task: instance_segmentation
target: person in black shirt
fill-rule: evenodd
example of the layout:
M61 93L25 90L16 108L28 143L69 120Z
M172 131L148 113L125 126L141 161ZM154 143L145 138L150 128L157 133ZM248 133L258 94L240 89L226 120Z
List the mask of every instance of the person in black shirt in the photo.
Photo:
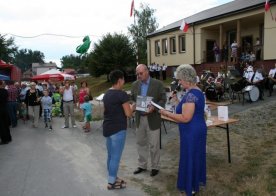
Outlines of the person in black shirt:
M27 91L25 99L25 102L28 107L28 110L29 114L32 118L32 126L33 128L37 128L38 126L39 115L40 105L40 100L42 96L42 92L40 90L36 89L36 84L37 83L33 82L29 85L31 85L30 89Z
M135 105L129 103L129 99L127 93L122 90L124 83L124 73L118 70L110 72L109 78L112 84L112 86L105 94L103 98L104 108L103 134L106 139L107 155L108 153L107 159L108 181L107 190L116 189L121 189L126 187L126 182L123 180L117 177L118 170L121 157L125 142L126 137L127 121L127 117L131 117L133 112L135 108Z
M5 88L5 84L4 81L0 80L0 136L1 140L0 145L7 144L12 141L12 136L11 138L10 130L9 126L11 125L11 121L10 120L9 115L6 114L8 113L7 106L8 96L8 92Z

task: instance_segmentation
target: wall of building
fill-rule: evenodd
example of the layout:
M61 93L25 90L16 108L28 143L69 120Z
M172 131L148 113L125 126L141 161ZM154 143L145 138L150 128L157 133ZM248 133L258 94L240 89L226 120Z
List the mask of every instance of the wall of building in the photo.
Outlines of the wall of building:
M160 65L164 63L170 66L171 65L177 65L185 63L190 63L191 65L193 58L193 39L192 32L190 31L186 33L184 33L180 30L179 30L172 32L158 36L149 39L148 42L148 51L149 49L148 58L148 64L155 62L156 63L160 64ZM180 53L179 50L179 36L183 35L187 36L186 37L186 52ZM175 36L176 40L176 53L171 54L170 47L170 38ZM162 39L167 39L168 41L168 54L164 55L162 53ZM155 55L155 43L158 39L159 40L161 45L160 55L158 56Z
M252 36L254 46L255 45L257 36L261 39L260 34L262 25L264 25L263 34L264 39L263 42L263 59L270 62L269 67L276 58L276 37L275 39L276 31L276 21L271 19L271 15L270 12L264 12L264 8L259 8L261 9L249 11L225 18L223 18L213 21L206 22L202 24L195 26L195 60L193 55L194 51L193 28L191 23L190 27L186 35L186 53L179 53L179 35L184 34L179 30L165 33L149 39L148 44L148 48L150 48L148 55L148 63L153 62L161 64L165 63L170 66L176 66L180 64L186 63L193 64L200 64L204 62L206 54L206 40L216 40L218 44L222 45L223 43L219 44L220 40L223 42L228 38L228 32L237 30L238 20L240 23L241 32L240 37L240 41L242 41L242 37L247 36ZM176 36L176 54L171 54L169 49L167 56L162 54L162 39L167 38L168 40L168 47L170 50L169 41L169 37ZM160 56L155 56L155 41L160 39L161 48L161 52ZM220 39L220 33L219 28L221 24L223 29L222 38ZM276 10L276 5L272 5L271 10ZM229 48L231 43L227 43ZM240 47L242 44L240 42ZM230 48L229 53L230 55Z
M269 11L265 13L264 33L264 45L263 52L264 60L271 60L276 59L276 23L276 19L272 20L272 18L270 13ZM274 14L276 11L276 5L274 5L269 9L274 10ZM275 17L275 13L274 16Z

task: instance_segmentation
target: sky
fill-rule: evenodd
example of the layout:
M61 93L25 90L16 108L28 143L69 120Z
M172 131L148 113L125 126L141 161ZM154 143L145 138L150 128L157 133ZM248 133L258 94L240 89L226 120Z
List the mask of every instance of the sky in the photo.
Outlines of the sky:
M63 56L72 54L77 55L76 51L76 47L81 44L84 36L89 35L92 42L89 51L93 50L93 44L98 42L102 37L108 33L121 33L128 35L128 28L134 21L133 17L130 17L130 9L132 0L76 0L78 1L66 0L11 0L7 1L1 0L0 23L0 34L5 35L5 38L14 37L16 45L21 49L25 48L40 51L44 54L46 62L54 62L61 67L60 60ZM160 28L204 10L232 1L230 0L138 0L134 0L135 8L139 10L141 3L148 4L150 8L155 9L155 16Z

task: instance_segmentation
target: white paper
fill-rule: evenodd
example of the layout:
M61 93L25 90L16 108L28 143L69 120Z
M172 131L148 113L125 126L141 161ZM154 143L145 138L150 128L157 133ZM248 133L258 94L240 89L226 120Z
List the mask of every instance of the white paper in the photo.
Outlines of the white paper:
M102 101L104 96L104 93L103 93L97 97L96 98L97 101Z
M218 119L223 121L227 121L228 119L228 106L218 106Z
M165 109L163 107L157 104L152 101L151 100L151 104L157 108L160 109Z
M206 121L206 125L209 126L213 124L213 121L208 119Z

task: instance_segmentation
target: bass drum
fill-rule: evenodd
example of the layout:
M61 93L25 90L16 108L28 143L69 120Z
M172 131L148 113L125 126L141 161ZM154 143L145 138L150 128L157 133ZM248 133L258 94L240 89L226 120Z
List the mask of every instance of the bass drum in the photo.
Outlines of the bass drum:
M254 102L258 100L260 94L259 90L256 86L252 85L249 85L245 87L244 90L245 92L249 92L247 93L245 93L244 97L246 100Z
M210 86L206 88L205 93L207 99L211 101L217 101L222 97L223 93L223 92L222 88L218 88L217 90L217 88L213 86Z

